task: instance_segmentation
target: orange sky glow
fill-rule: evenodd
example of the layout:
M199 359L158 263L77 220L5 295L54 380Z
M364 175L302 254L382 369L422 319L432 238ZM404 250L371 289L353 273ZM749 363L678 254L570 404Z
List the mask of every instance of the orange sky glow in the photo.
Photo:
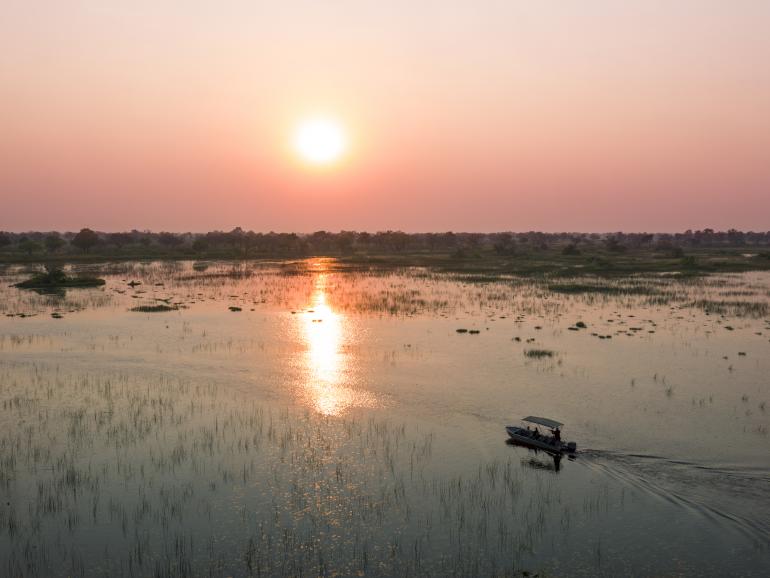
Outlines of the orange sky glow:
M479 1L355 1L111 2L77 0L45 3L8 0L0 22L0 230L143 229L185 231L244 229L307 232L316 230L495 231L664 231L702 228L770 230L770 9L770 2L698 0ZM344 150L329 163L309 163L293 146L298 123L315 118L334 118L344 133Z

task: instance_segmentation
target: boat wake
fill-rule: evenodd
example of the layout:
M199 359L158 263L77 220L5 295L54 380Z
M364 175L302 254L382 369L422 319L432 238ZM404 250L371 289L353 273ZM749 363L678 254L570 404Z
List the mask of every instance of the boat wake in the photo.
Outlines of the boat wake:
M579 452L582 462L590 468L596 468L622 481L665 500L696 512L714 522L727 521L765 548L770 544L770 473L766 470L735 469L724 467L717 467L659 456L642 454L626 454L618 452L587 449Z

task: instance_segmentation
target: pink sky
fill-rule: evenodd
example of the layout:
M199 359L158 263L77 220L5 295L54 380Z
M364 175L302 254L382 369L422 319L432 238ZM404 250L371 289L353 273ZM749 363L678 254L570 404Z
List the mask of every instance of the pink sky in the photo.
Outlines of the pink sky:
M460 1L353 0L257 2L159 2L155 0L38 2L5 0L0 22L0 230L146 229L179 231L242 228L265 231L362 230L431 230L662 231L702 227L770 230L770 2L707 0ZM286 148L295 123L316 112L336 117L350 131L350 154L337 166L320 170L301 165Z

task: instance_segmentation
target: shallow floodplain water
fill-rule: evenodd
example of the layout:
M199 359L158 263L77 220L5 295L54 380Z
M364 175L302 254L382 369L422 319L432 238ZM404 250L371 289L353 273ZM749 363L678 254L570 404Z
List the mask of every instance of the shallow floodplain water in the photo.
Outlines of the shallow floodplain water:
M330 259L287 263L119 263L79 268L106 278L106 286L45 296L7 286L29 275L22 267L6 267L0 281L0 573L11 576L38 576L519 575L524 571L543 571L548 575L765 575L770 564L770 318L770 275L763 273L684 278L675 275L613 279L519 279L436 274L420 269L392 271L347 270ZM565 421L564 437L579 444L577 460L560 460L507 444L504 427L531 413ZM171 311L143 312L130 309L162 305Z

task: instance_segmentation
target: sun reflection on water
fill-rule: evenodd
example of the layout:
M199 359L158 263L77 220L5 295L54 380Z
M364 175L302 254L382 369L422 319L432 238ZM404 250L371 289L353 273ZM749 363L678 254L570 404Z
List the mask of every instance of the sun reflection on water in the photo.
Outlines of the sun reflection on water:
M348 385L353 379L352 373L354 364L351 353L345 350L346 339L350 339L351 322L345 315L333 310L327 302L327 286L330 274L323 270L323 262L314 263L320 269L316 275L313 294L309 305L300 315L302 335L307 345L306 363L307 375L303 389L305 402L323 415L340 415L352 407L372 407L375 403L375 397L370 393L352 388Z

